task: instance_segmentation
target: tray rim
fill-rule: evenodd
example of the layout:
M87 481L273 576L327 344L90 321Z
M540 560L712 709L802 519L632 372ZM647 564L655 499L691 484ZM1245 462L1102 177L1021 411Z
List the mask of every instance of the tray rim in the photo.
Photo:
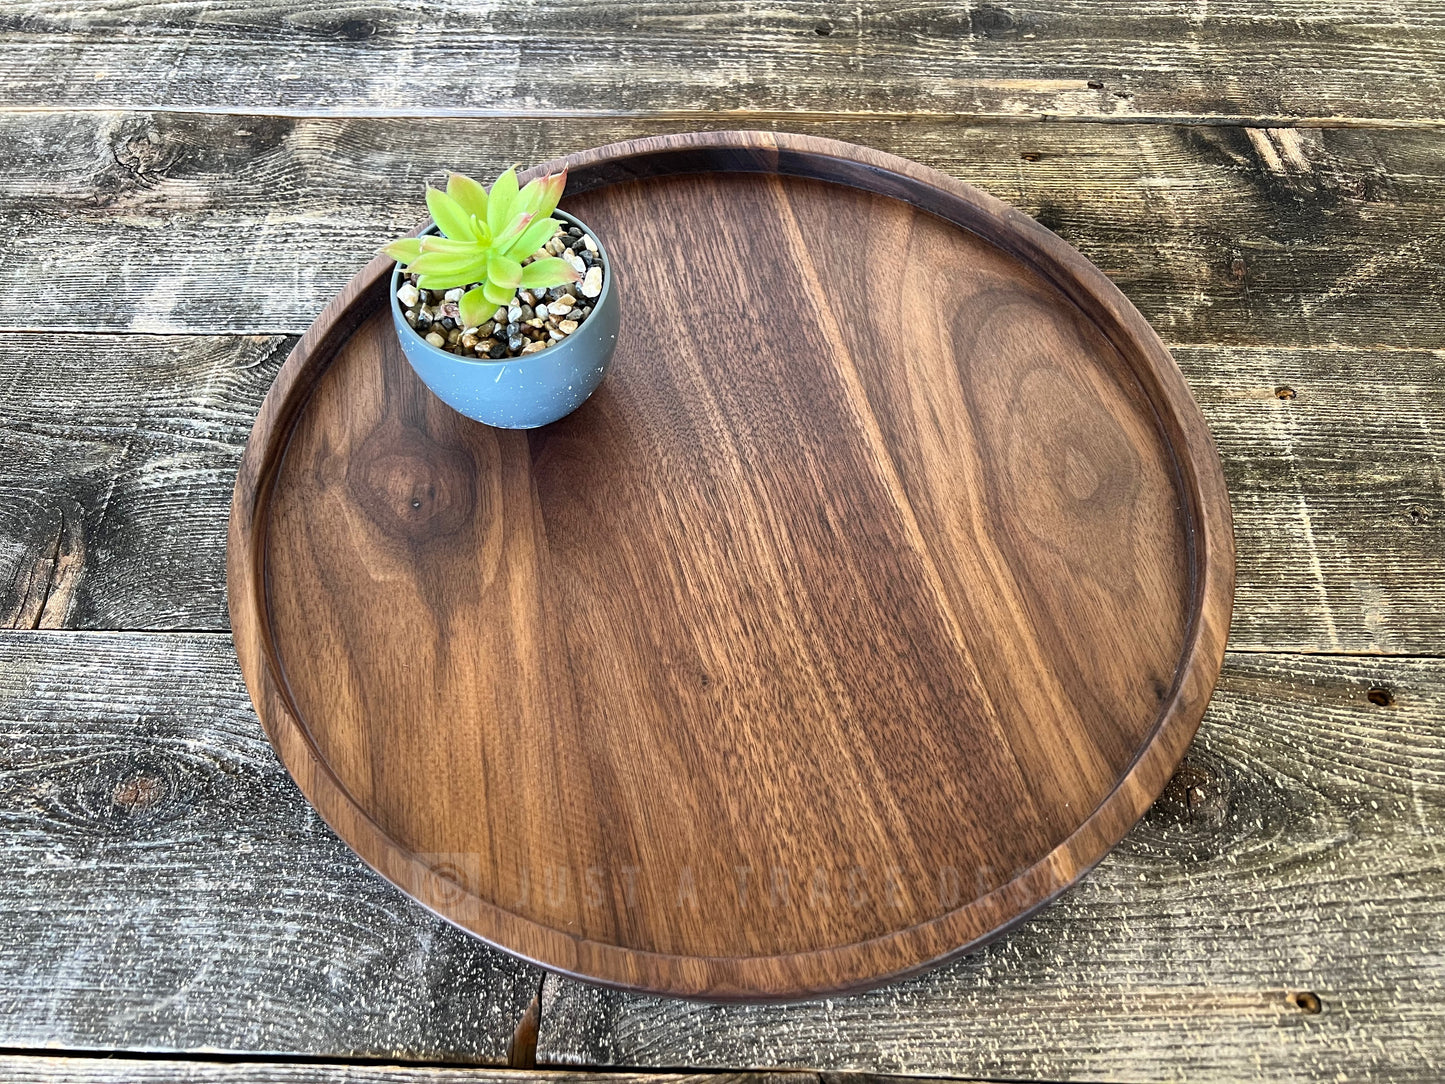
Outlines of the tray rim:
M392 261L380 254L362 268L312 323L286 360L262 403L236 475L228 527L227 588L234 645L250 695L268 738L303 794L331 828L369 866L425 907L505 952L570 977L636 992L721 1001L795 1000L863 990L905 978L967 953L1024 921L1085 875L1115 846L1161 793L1197 730L1222 665L1233 603L1234 553L1231 512L1222 469L1212 438L1179 368L1158 335L1107 276L1074 248L1029 216L965 182L893 154L821 137L781 132L733 130L642 137L554 158L523 173L521 180L569 167L569 196L634 179L702 172L761 172L828 181L896 198L967 230L1032 268L1082 311L1114 346L1141 384L1160 424L1187 504L1191 610L1173 685L1135 759L1093 811L1058 845L1004 886L932 919L863 941L791 954L717 957L657 953L576 937L471 895L392 839L342 786L316 748L289 692L268 624L264 563L269 500L291 432L317 382L347 339L384 299Z

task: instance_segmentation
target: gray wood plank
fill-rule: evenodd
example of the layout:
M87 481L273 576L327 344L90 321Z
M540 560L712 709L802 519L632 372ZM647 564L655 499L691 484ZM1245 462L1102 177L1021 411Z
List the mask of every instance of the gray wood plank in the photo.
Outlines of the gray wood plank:
M338 1064L235 1063L129 1058L118 1059L0 1055L0 1078L12 1084L605 1084L821 1084L817 1073L655 1073L536 1071L428 1066Z
M1256 1079L1439 1081L1445 1059L1445 766L1445 660L1353 659L1230 654L1220 687L1184 769L1149 815L1079 887L993 946L929 975L864 996L781 1007L707 1006L628 996L548 976L544 996L538 1063L644 1066L775 1066L971 1075L989 1079L1234 1081Z
M492 950L419 908L372 873L322 824L279 765L254 716L226 635L112 635L0 632L0 914L0 1047L152 1051L201 1050L505 1062L514 1027L538 989L539 972Z
M710 116L705 122L627 118L322 119L141 113L0 113L7 168L0 183L0 329L299 333L376 248L420 222L422 182L452 166L488 175L508 165L651 132L757 123L757 118ZM1082 124L985 126L862 118L824 122L767 121L900 153L977 184L1039 218L1106 270L1172 344L1435 346L1445 343L1445 296L1438 288L1445 236L1437 227L1445 206L1445 143L1436 132L1268 129Z
M294 340L282 337L222 337L78 336L60 344L37 335L2 335L0 343L0 627L153 627L227 629L224 560L226 522L235 470L260 402Z
M303 2L147 2L111 0L65 5L28 0L8 5L0 17L0 78L11 106L198 108L229 111L383 112L433 116L438 112L739 111L946 114L1015 119L1256 117L1397 123L1439 122L1445 67L1445 10L1437 0L1336 6L1324 0L1220 0L1204 5L1182 0L1152 0L1123 7L1080 0L1035 0L1011 4L889 3L883 0L847 5L791 0L762 5L724 3L600 5L574 0L518 0L426 10L403 5Z
M282 337L41 336L0 334L0 627L225 629L224 548L231 484L252 419L292 340ZM1232 642L1235 648L1445 654L1445 370L1440 352L1327 348L1180 347L1175 352L1219 444L1235 510L1239 566Z
M1167 796L1088 880L1009 937L934 974L861 997L782 1008L711 1007L629 997L549 979L538 1054L545 1063L639 1066L775 1066L1054 1079L1236 1079L1251 1075L1432 1080L1445 1052L1445 865L1445 659L1350 659L1232 653L1199 739ZM0 632L0 891L8 921L0 931L0 1045L166 1050L214 1048L498 1060L515 1016L535 988L535 976L418 912L357 863L317 821L276 764L247 705L225 635Z

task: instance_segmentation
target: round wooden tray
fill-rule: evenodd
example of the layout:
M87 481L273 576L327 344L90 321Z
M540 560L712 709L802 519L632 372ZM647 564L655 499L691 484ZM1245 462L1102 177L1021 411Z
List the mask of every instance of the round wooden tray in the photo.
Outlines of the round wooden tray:
M301 340L265 401L239 471L230 527L229 590L237 653L265 729L307 798L365 861L428 907L510 952L575 976L634 989L705 998L792 998L857 988L911 973L980 944L1047 902L1105 855L1159 794L1195 731L1220 667L1232 603L1233 557L1228 501L1216 452L1177 367L1143 319L1096 267L1027 216L964 184L894 156L817 138L734 131L644 139L569 156L567 208L607 239L625 312L613 372L572 417L532 433L488 429L445 408L408 369L388 321L385 259L368 264Z

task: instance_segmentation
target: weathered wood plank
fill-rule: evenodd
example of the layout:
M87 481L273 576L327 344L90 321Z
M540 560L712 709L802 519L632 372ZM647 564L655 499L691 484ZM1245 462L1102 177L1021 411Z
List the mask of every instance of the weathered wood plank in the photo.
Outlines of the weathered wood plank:
M225 629L224 546L232 477L254 415L292 340L285 337L84 336L60 341L12 333L0 339L0 625L31 627ZM1231 643L1237 648L1438 654L1445 645L1445 356L1426 351L1185 347L1175 352L1220 446L1235 512L1239 579Z
M792 1072L754 1073L655 1073L540 1071L388 1065L242 1062L234 1063L132 1058L115 1059L11 1055L0 1057L0 1078L12 1084L820 1084L819 1074ZM910 1080L908 1084L927 1084L921 1080Z
M454 5L423 19L415 8L364 3L157 3L123 0L60 5L32 0L8 6L0 18L0 77L11 105L358 113L598 111L923 113L1012 118L1260 117L1405 123L1439 121L1445 61L1445 10L1437 0L1402 6L1380 2L1338 7L1323 0L1194 2L1159 0L1122 7L1072 0L1015 3L840 4L785 0L762 6L732 3L599 5L570 0Z
M722 1008L631 998L552 981L542 1016L540 1060L584 1064L797 1066L1061 1079L1237 1079L1251 1074L1429 1079L1445 1055L1445 951L1445 730L1445 660L1312 658L1233 653L1187 767L1149 816L1085 883L994 947L932 975L858 998L783 1008ZM9 920L0 934L0 1044L131 1049L237 1048L497 1059L500 1026L531 993L534 978L412 909L333 841L283 776L251 715L225 635L0 632L0 810L8 845L0 851L0 891Z
M136 636L7 632L0 635L0 895L0 1047L129 1050L213 1050L466 1060L505 1064L513 1029L538 988L539 972L492 951L416 906L368 870L332 835L298 793L259 729L225 635Z
M145 336L84 336L59 349L36 335L0 337L0 513L0 627L131 627L226 628L224 557L226 516L236 467L259 405L293 340L281 337L160 338Z
M1232 502L1238 558L1232 646L1243 649L1445 654L1445 352L1182 348L1174 351L1220 449Z
M405 120L121 114L0 114L8 168L0 181L0 328L145 331L149 332L299 332L377 247L419 222L423 181L451 165L480 173L646 132L737 125L737 118L663 122L628 118ZM1445 140L1429 132L1053 125L975 127L925 121L853 119L787 126L897 152L979 185L1039 218L1103 267L1171 343L1428 346L1445 343L1445 296L1438 288L1445 236L1436 226L1445 210Z
M568 1064L777 1066L967 1074L996 1078L1120 1080L1363 1079L1436 1081L1445 1059L1445 867L1445 660L1330 659L1231 655L1218 693L1184 768L1143 823L1079 886L1010 936L941 971L866 996L783 1007L704 1006L627 996L548 977L538 1061Z

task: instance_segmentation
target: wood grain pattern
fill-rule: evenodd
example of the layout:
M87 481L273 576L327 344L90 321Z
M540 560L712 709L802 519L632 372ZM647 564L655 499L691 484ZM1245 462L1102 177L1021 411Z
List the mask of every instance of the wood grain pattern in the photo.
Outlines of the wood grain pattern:
M425 120L202 116L174 113L0 113L8 172L0 176L0 226L17 261L0 267L0 328L188 334L300 332L379 246L413 226L423 181L459 164L480 175L610 141L697 127L733 127L728 117L682 123L649 117ZM936 121L853 119L824 122L775 120L770 124L894 152L975 184L1042 221L1109 274L1170 345L1429 347L1445 342L1445 296L1437 289L1445 238L1435 227L1445 210L1445 143L1434 132L1067 124L973 127Z
M1323 0L1215 0L1203 8L1189 0L1148 0L1126 9L1079 0L963 4L933 0L900 6L881 0L845 5L806 0L780 0L761 7L723 2L595 5L576 0L450 5L429 20L404 7L319 2L160 3L110 0L70 6L27 0L7 6L0 20L0 79L13 106L84 109L158 106L243 113L383 113L435 116L439 112L599 112L928 114L1030 120L1069 118L1401 124L1439 124L1445 60L1440 0L1338 6Z
M486 3L427 7L104 0L88 4L20 3L0 12L0 155L0 327L36 330L0 340L0 625L225 628L220 525L245 429L290 342L56 336L55 330L298 333L372 247L412 220L421 174L454 164L453 136L476 147L479 172L631 136L687 128L779 125L877 146L944 169L1039 217L1107 271L1170 343L1222 449L1242 553L1232 645L1264 650L1442 653L1445 432L1439 131L1281 129L1278 123L1411 124L1440 118L1439 5L1152 1L1121 8L1074 0L956 5ZM692 1010L550 984L557 1050L611 1064L774 1064L786 1058L892 1068L995 1063L998 1078L1438 1080L1444 1055L1438 997L1441 883L1419 870L1440 832L1433 778L1445 677L1432 660L1294 658L1232 658L1195 748L1213 749L1221 703L1230 711L1224 771L1198 804L1165 800L1170 833L1141 826L1076 893L938 985L914 984L815 1014ZM0 1013L8 1041L159 1049L252 1044L259 1051L415 1043L416 1053L474 1049L469 992L501 989L505 977L468 979L454 1013L428 1015L415 972L364 961L411 960L370 903L376 885L354 860L282 868L217 847L191 847L137 818L135 843L105 890L104 924L90 878L28 869L0 877L10 953L31 964L6 971ZM116 828L29 795L37 773L65 784L94 763L121 774L167 726L280 778L254 726L205 730L205 720L248 712L225 637L52 634L1 637L0 690L44 679L50 692L0 719L34 745L33 771L0 779L0 814L39 862ZM215 1072L291 1080L426 1072L389 1066L192 1066L170 1062L136 1069L146 1079ZM218 906L207 889L147 895L148 882L212 884L247 877L262 862L267 911ZM234 820L258 848L294 815L285 781ZM277 958L331 959L339 990L289 980ZM1174 120L1204 124L957 124L966 117ZM366 1007L356 1029L336 999L373 984L392 1015ZM0 1076L65 1080L70 1066L14 1060ZM194 806L185 828L204 840L235 811ZM178 792L209 783L204 760L178 759ZM1321 1014L1300 1013L1287 994L1302 983L1322 992ZM525 116L434 118L440 102ZM539 116L538 107L628 109L627 116ZM1359 699L1375 683L1408 694L1388 710ZM403 119L295 117L304 110L414 114ZM651 112L752 107L783 111L748 117ZM177 114L110 112L166 101ZM807 108L850 113L821 123Z
M578 984L550 981L539 1049L543 1063L610 1065L808 1065L1048 1079L1159 1080L1180 1075L1231 1082L1260 1075L1433 1080L1445 1056L1445 1003L1434 996L1445 929L1439 848L1445 820L1445 660L1231 654L1185 766L1145 820L1076 888L992 947L926 977L863 996L809 1007L712 1008L600 993ZM0 953L0 1044L161 1051L223 1049L445 1059L497 1058L530 988L483 947L404 902L327 833L291 787L252 716L228 636L0 632L0 819L12 847L1 850L0 905L11 918ZM111 806L111 792L137 774L164 778L167 789L146 815ZM1297 991L1316 992L1324 1008L1311 1016L1288 999ZM1370 702L1373 689L1389 690L1389 706Z
M843 144L757 132L643 140L573 156L569 208L607 236L632 314L619 342L617 373L584 412L530 435L470 425L426 395L375 311L385 260L373 262L306 335L268 396L237 481L229 574L237 650L267 730L307 796L369 862L441 913L531 959L615 984L710 997L793 996L881 981L980 942L1046 901L1096 861L1158 794L1198 722L1222 654L1234 573L1226 498L1215 452L1176 366L1124 297L1075 252L1010 208L915 164ZM765 305L779 312L785 348L750 314ZM953 304L929 296L943 275Z
M1437 996L1445 973L1445 727L1445 660L1231 655L1185 764L1146 819L1081 884L1006 938L927 976L856 997L789 1006L699 1006L623 994L549 976L539 1046L541 1063L627 1066L771 1066L1047 1080L1375 1080L1435 1082L1445 1061L1445 1003Z
M233 1052L287 1055L424 1058L503 1064L515 1025L539 986L540 974L428 914L364 867L304 803L256 723L227 635L63 634L7 631L0 635L0 906L0 1048Z
M225 337L80 336L59 342L45 335L0 333L0 551L0 626L226 630L225 522L235 471L255 413L294 340L285 336ZM1235 649L1435 654L1445 642L1445 611L1438 590L1445 577L1445 492L1439 477L1445 455L1445 367L1440 354L1426 350L1207 346L1173 349L1219 447L1231 496L1238 553L1236 604L1229 641Z
M83 336L62 345L49 336L0 336L0 628L171 627L225 631L224 524L236 467L254 416L293 340L279 337L179 338Z
M816 1073L657 1073L526 1071L456 1067L338 1064L214 1063L178 1060L118 1059L12 1056L0 1056L0 1076L10 1084L825 1084ZM826 1084L853 1084L849 1081L830 1081ZM874 1084L860 1079L855 1084Z

